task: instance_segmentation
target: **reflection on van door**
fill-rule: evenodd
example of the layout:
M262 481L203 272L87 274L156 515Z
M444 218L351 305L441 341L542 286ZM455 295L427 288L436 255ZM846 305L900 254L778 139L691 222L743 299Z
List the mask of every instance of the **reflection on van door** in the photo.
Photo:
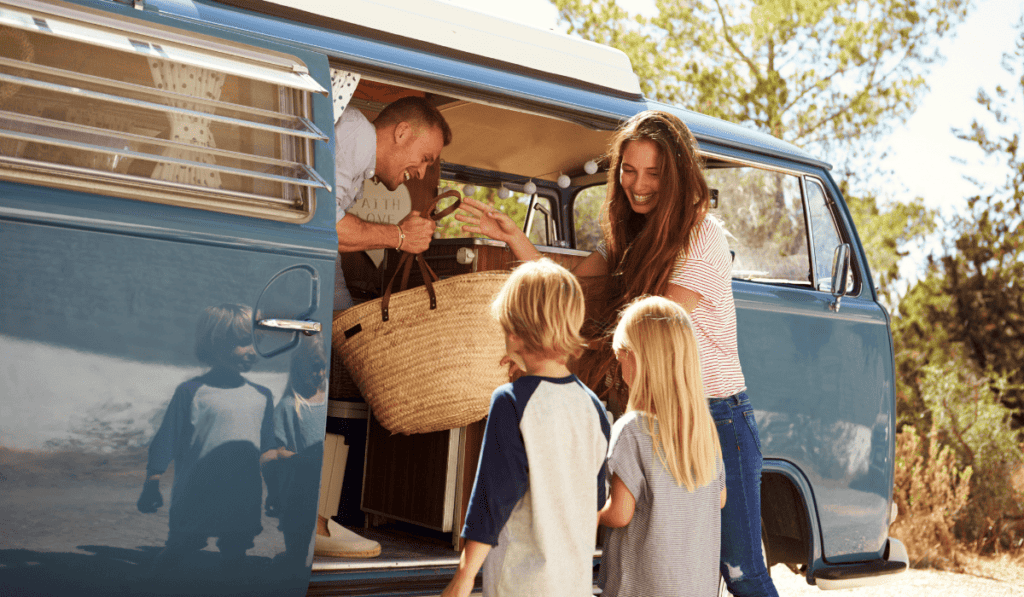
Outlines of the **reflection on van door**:
M128 222L82 225L91 218L63 216L66 205L20 188L16 209L6 200L0 216L0 286L3 290L0 348L6 372L0 378L0 511L0 585L48 594L105 595L146 593L158 586L164 594L305 594L305 557L292 569L272 565L286 556L281 521L265 508L266 489L259 476L259 457L267 448L270 411L285 389L292 352L265 359L257 356L251 341L252 308L267 282L297 259L237 246L192 243L164 227L157 236L139 234L140 229L156 230L159 224L140 217ZM297 317L309 309L309 278L289 296L277 295L277 317ZM76 204L94 207L94 215L125 210L127 201L74 197ZM154 568L162 549L175 540L181 552ZM296 332L262 331L284 345ZM307 260L322 272L333 272L333 262ZM318 309L310 319L329 323L329 310ZM159 430L164 436L159 455L153 446ZM239 386L230 374L232 365L246 384ZM156 487L145 483L153 473L161 473ZM306 488L316 496L318 477ZM315 498L307 516L315 521ZM282 310L291 301L291 314Z
M274 411L288 391L314 397L325 385L326 370L309 359L326 359L336 243L326 138L313 122L330 123L330 103L308 69L311 63L327 80L327 59L309 54L295 56L209 37L210 31L169 32L128 11L98 14L70 5L0 0L0 36L17 50L1 65L4 116L0 120L0 557L0 588L17 595L304 595L309 579L325 415L307 417L306 450L278 454ZM289 491L270 492L264 478L269 466ZM288 375L301 368L301 387Z

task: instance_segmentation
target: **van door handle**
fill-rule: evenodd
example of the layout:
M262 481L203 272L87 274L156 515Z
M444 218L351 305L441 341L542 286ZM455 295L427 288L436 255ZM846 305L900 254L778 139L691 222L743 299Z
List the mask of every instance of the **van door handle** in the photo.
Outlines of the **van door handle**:
M302 332L308 336L321 332L321 325L319 321L303 320L277 319L264 319L258 321L257 325L262 327L298 331Z

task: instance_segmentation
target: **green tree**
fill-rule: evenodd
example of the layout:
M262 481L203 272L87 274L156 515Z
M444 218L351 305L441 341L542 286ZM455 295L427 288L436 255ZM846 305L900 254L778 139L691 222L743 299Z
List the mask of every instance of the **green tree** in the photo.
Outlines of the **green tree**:
M629 13L611 0L552 0L571 34L619 48L630 57L645 96L678 105L733 122L745 123L800 146L841 140L844 145L883 133L889 124L907 119L927 86L923 77L937 56L934 41L947 34L967 15L971 0L924 0L910 3L900 0L657 0L658 15L650 18Z
M935 341L942 338L948 345L958 347L977 370L1006 376L1010 384L996 393L1000 401L1014 410L1018 426L1024 424L1024 244L1024 160L1020 154L1020 137L1024 123L1024 23L1022 18L1014 52L1004 55L1003 65L1016 83L1011 87L996 87L994 95L979 90L978 101L991 117L989 125L975 119L967 130L957 132L960 138L976 145L991 159L1005 165L1007 174L1000 187L986 191L983 183L977 182L983 192L968 199L966 209L954 214L947 223L948 236L942 254L931 262L928 276L905 298L907 322L900 325L906 329L905 343L908 349L923 354L935 354Z
M1024 409L1024 281L1024 162L1020 155L1020 136L1024 121L1024 20L1022 16L1014 52L1004 55L1003 66L1016 82L1010 87L996 87L993 95L979 90L978 101L990 117L985 122L975 119L967 130L957 131L960 138L977 146L992 160L1006 166L1006 177L996 189L976 180L981 193L968 199L966 208L946 221L947 234L941 254L929 259L925 277L913 286L900 303L900 315L892 324L897 343L898 393L902 425L929 432L955 451L961 466L973 466L971 499L958 520L957 534L980 551L1020 547L1024 542L1024 501L1008 481L1024 462L1020 446Z

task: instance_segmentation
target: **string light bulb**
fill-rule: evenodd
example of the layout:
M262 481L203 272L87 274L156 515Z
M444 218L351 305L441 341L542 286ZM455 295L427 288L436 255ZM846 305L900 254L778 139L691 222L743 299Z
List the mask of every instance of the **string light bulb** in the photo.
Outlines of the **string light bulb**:
M475 185L471 184L467 184L463 186L463 192L464 196L471 196L475 195L476 191Z
M587 174L591 174L591 175L596 173L598 169L598 164L593 160L588 160L584 165L584 170Z
M571 180L569 176L562 173L557 179L557 183L560 188L567 188L571 184Z
M529 195L533 195L537 192L537 188L535 183L531 180L525 184L523 188L525 194Z
M507 188L502 185L499 189L497 193L498 197L502 199L506 199L510 197L511 191Z

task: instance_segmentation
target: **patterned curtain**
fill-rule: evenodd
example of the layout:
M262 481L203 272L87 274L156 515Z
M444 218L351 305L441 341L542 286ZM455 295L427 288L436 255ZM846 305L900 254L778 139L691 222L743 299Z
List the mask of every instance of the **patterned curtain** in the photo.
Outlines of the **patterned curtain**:
M150 61L150 68L157 88L179 94L211 100L218 100L225 80L225 74L196 67L163 61ZM211 148L215 147L209 119L199 116L171 114L169 118L171 127L169 139L193 146ZM219 188L221 182L219 172L184 165L165 163L157 163L152 177L164 180ZM216 163L214 157L206 153L174 147L164 151L165 156L212 164ZM171 99L172 106L197 111L211 111L206 105L179 99Z

